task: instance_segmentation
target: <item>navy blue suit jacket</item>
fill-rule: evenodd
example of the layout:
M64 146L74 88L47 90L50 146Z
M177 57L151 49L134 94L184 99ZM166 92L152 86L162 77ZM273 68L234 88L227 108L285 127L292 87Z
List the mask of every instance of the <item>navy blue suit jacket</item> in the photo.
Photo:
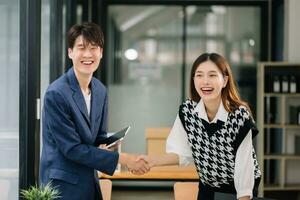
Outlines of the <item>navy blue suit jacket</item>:
M105 86L98 80L93 77L90 84L91 92L91 109L90 116L88 116L87 107L73 68L71 68L68 72L60 77L49 86L44 97L44 105L42 119L43 144L40 166L40 183L44 185L51 181L54 186L61 192L62 199L79 200L102 199L97 176L95 169L110 175L114 173L118 161L119 154L96 148L106 136L107 126L107 112L108 108L107 101L107 94Z

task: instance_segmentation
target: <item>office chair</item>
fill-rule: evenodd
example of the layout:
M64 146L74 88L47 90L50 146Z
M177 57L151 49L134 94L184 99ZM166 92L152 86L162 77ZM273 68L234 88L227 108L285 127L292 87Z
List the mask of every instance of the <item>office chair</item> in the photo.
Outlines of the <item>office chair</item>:
M108 179L100 179L100 187L103 199L104 200L111 200L112 185L112 181Z
M174 192L175 200L197 200L198 188L198 182L176 182L174 185Z

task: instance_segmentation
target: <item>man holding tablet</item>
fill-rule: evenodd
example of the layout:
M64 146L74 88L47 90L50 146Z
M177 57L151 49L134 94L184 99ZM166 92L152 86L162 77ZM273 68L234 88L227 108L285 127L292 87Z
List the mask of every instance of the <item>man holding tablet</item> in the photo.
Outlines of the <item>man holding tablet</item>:
M108 149L116 145L123 140L126 135L130 129L130 126L127 127L117 132L112 134L111 136L107 138L103 141L101 142L105 145L104 148L108 148Z
M102 199L97 173L96 169L112 176L118 163L124 165L128 168L142 174L149 171L149 165L144 161L138 161L135 155L114 152L99 148L97 147L104 142L107 134L107 119L108 101L106 88L100 81L93 77L93 73L98 67L102 56L104 43L103 34L99 26L93 23L84 23L81 25L75 25L68 31L68 55L73 63L73 67L55 81L49 85L44 97L44 104L42 120L42 137L43 143L40 167L40 181L41 185L46 185L49 181L60 193L61 199L66 200L87 200Z

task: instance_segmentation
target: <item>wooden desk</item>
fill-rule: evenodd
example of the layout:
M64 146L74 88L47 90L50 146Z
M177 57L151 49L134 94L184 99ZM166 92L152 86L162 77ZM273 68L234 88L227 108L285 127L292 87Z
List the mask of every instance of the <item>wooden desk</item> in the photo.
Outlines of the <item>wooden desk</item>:
M99 175L100 178L105 178L115 180L192 180L196 181L199 180L198 174L197 174L194 166L181 167L175 166L166 166L162 167L155 167L151 169L151 171L143 175L135 175L127 171L121 172L117 172L112 176L107 175L103 174Z
M115 172L113 176L102 174L98 176L101 178L105 178L115 180L189 180L198 181L199 179L198 175L194 166L193 165L189 166L182 167L176 166L171 166L155 167L151 169L151 171L143 175L135 175L127 171ZM148 155L161 155L165 154L166 144L166 139L168 136L171 129L167 127L165 128L146 128L147 152Z

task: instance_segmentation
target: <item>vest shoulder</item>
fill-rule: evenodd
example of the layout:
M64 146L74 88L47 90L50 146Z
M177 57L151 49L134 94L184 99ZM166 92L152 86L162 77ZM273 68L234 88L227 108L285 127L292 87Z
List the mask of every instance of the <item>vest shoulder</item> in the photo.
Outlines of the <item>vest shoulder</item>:
M248 109L248 108L242 105L240 106L236 109L233 111L233 115L237 117L239 117L239 116L245 119L252 119L252 117L249 110Z
M181 105L182 106L195 106L199 103L197 102L196 102L190 99L186 99Z

